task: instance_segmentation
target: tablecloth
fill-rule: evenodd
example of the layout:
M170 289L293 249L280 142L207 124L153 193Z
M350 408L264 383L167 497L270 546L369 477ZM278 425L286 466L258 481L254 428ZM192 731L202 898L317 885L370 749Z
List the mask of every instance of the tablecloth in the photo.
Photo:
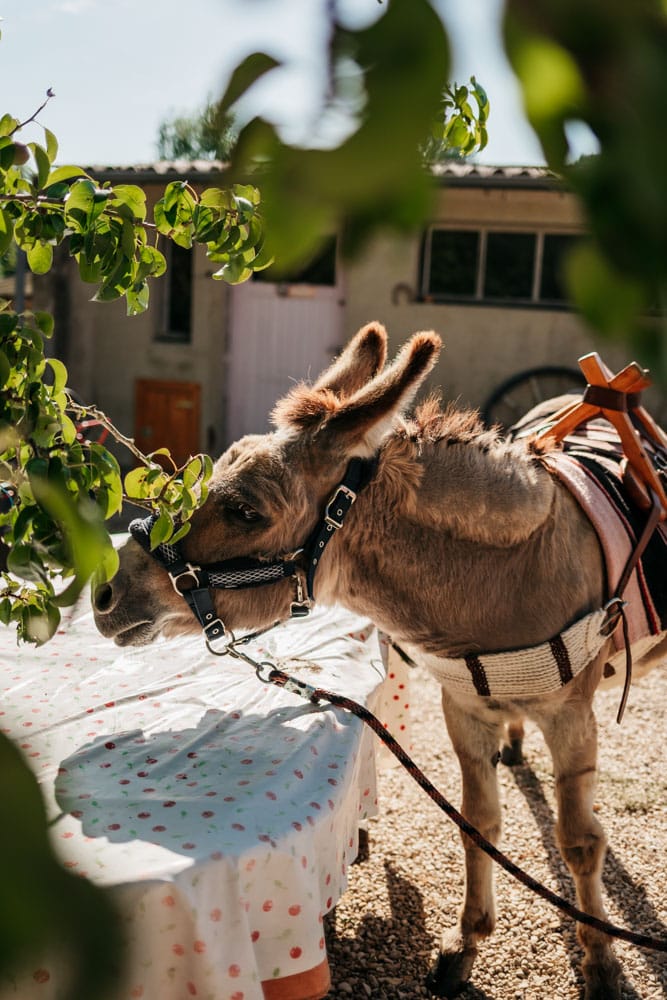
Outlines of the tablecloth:
M211 655L199 637L183 637L123 651L97 634L89 608L78 607L45 647L19 646L10 628L0 629L0 729L18 743L39 780L47 806L54 844L65 866L109 890L120 907L129 949L128 979L117 997L150 1000L267 1000L324 996L330 984L322 919L346 888L348 867L356 859L359 823L376 811L374 735L353 716L327 706L316 707L289 692L261 683L247 664ZM347 694L382 714L392 705L393 727L400 733L407 704L401 677L386 690L386 649L372 624L339 608L316 610L308 620L285 624L247 647L252 656L268 657L303 680ZM54 956L12 983L0 984L0 997L53 1000L58 994L58 963Z

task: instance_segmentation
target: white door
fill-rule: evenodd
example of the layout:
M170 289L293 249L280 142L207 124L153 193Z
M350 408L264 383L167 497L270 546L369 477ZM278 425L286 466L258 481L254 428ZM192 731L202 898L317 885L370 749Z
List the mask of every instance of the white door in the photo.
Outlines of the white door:
M314 380L341 349L343 333L343 304L341 290L336 286L273 283L265 281L252 280L231 289L231 314L226 382L227 405L224 435L226 445L248 433L262 433L270 427L268 417L276 401L300 380Z

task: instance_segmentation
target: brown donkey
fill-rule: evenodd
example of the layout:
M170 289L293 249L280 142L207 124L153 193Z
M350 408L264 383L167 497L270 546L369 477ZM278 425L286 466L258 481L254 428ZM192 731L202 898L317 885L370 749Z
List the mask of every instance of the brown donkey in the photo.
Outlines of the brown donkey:
M461 766L464 816L492 843L499 839L501 821L495 768L504 727L527 716L539 725L553 758L558 806L557 841L576 884L578 906L597 917L605 917L600 886L606 839L592 808L596 778L596 726L592 699L612 650L610 640L600 635L606 573L596 533L576 502L525 443L505 440L480 425L474 414L440 410L432 399L421 406L412 420L402 416L439 356L440 338L430 331L414 335L391 365L385 368L386 334L380 324L368 324L314 385L299 384L274 408L274 432L245 438L230 447L215 465L208 497L179 548L164 546L150 554L146 522L133 526L134 537L121 549L119 574L95 593L95 619L100 632L120 645L150 643L158 634L173 635L204 628L210 640L233 629L262 627L304 611L312 599L325 604L339 603L370 618L440 679L445 722ZM437 996L454 996L469 979L480 941L491 934L496 923L491 860L464 836L466 863L465 895L458 922L443 933L439 957L427 983ZM619 966L606 935L579 924L587 1000L619 997ZM482 651L518 651L522 655L494 658L485 674ZM579 662L562 665L576 647Z

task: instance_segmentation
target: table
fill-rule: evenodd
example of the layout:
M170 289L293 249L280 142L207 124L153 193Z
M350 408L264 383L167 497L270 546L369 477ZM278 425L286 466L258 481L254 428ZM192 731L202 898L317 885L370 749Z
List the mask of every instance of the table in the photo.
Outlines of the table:
M64 865L111 892L121 911L129 947L129 974L117 999L170 1000L303 1000L325 996L330 985L322 920L346 888L348 868L357 854L359 824L376 811L374 734L355 717L327 706L315 707L292 693L261 683L247 664L211 655L200 637L183 637L123 651L97 634L88 606L73 609L52 641L40 648L18 646L11 629L0 629L0 728L19 744L40 782L50 818L53 841ZM247 647L253 657L269 657L303 680L350 695L384 717L391 707L392 729L400 734L407 711L403 678L386 679L387 646L372 624L339 608L317 609L308 620L285 624ZM0 984L1 999L55 1000L59 986L56 959L40 963L12 986Z

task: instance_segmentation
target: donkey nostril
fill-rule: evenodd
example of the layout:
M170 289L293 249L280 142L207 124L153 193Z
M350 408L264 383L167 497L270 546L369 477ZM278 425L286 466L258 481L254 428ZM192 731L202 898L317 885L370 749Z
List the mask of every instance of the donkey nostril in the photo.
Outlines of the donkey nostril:
M93 601L95 609L99 612L106 612L110 610L113 602L113 590L109 582L96 587L94 594Z

